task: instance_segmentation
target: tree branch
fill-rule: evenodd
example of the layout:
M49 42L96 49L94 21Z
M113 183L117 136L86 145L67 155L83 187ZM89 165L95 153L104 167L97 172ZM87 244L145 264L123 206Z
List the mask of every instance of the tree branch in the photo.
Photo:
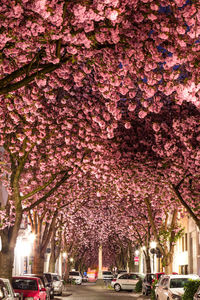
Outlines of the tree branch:
M36 72L30 75L19 81L14 83L8 84L4 87L1 87L0 90L0 95L3 95L16 90L27 85L33 81L36 77L50 73L55 70L59 68L61 65L69 60L69 57L64 57L59 63L55 64L51 63L46 65L43 69ZM8 79L10 83L12 81L11 78L16 78L23 74L24 74L25 70L22 70L22 67L20 71L20 69L14 72L10 75L8 75L9 79ZM0 80L0 85L2 85L2 80L5 82L5 77L4 79ZM33 64L31 69L36 68L35 64ZM26 66L26 71L27 71L30 64L29 64L27 65ZM17 72L19 72L20 75L19 76ZM12 74L15 73L15 76ZM17 73L17 77L16 75Z
M177 186L176 186L173 184L171 184L172 188L175 193L177 197L181 203L186 209L189 214L193 219L200 230L200 219L195 214L189 205L185 202L178 189Z
M56 174L52 175L51 179L44 184L45 185L40 186L34 190L29 193L25 195L21 196L21 199L22 201L26 199L31 197L40 191L41 191L46 188L49 184L53 182L54 180L58 175L59 174Z
M24 208L22 211L23 213L26 212L30 211L32 209L44 201L54 193L66 180L70 177L69 172L71 169L69 169L69 170L65 172L65 174L61 179L61 180L57 182L55 186L42 197L28 207Z

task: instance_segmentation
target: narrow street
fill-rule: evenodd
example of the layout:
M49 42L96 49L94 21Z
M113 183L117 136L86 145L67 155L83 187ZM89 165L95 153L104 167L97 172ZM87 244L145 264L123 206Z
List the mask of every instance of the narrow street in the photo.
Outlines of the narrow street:
M80 286L77 285L67 286L66 291L64 292L62 297L55 297L55 300L61 299L65 300L135 300L141 300L150 299L150 297L144 296L140 294L136 294L132 292L130 292L122 291L118 293L116 292L112 289L108 289L103 287L95 286L95 284L84 284Z

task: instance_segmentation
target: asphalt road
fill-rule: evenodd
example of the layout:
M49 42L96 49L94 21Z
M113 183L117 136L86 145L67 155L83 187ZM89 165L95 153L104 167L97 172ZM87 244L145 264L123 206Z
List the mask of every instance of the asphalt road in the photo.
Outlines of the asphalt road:
M75 285L69 286L67 286L65 292L64 292L62 297L55 297L55 300L63 299L64 300L149 300L150 298L151 297L143 296L140 294L136 294L133 292L128 292L124 291L118 292L118 293L111 289L106 289L108 288L104 287L95 286L95 284L84 284L80 286Z

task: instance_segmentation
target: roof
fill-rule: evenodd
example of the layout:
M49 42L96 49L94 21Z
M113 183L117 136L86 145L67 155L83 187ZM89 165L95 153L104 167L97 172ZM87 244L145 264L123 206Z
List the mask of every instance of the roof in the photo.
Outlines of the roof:
M32 276L27 276L23 275L25 276L13 276L12 279L18 278L21 279L33 279L38 281L39 278L35 276L36 277Z
M198 275L194 274L182 275L183 274L175 275L170 274L168 275L166 274L162 276L162 278L169 277L172 279L185 278L195 279L199 279L200 281L200 277Z

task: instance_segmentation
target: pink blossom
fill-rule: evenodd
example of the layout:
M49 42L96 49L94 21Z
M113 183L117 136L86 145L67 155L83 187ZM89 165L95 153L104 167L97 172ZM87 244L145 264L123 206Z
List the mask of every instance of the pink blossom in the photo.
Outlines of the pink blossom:
M107 18L111 20L111 21L115 21L116 20L118 16L118 12L116 10L112 10L108 9L106 12Z
M138 113L139 118L145 118L145 117L147 114L147 112L142 110Z
M126 122L124 126L125 126L126 129L130 129L131 127L131 123L130 122Z
M160 125L157 123L153 123L152 128L153 126L154 131L157 132L160 130Z

